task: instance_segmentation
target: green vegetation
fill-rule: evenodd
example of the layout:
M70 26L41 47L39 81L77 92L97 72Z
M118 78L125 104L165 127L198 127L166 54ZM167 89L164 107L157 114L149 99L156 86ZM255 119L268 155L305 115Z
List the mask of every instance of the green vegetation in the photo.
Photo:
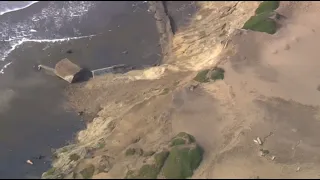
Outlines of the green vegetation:
M275 10L279 7L280 3L280 1L263 1L258 7L255 12L257 14L259 14L267 12L271 12Z
M280 1L265 1L261 3L260 4L258 8L257 8L255 12L257 14L254 16L250 17L250 19L244 24L243 29L246 29L254 31L263 32L270 34L274 34L276 32L277 28L276 21L270 18L273 14L277 14L276 15L278 14L273 11L278 8L280 4Z
M154 158L155 160L155 164L156 166L159 170L159 172L162 167L169 154L169 152L167 151L162 151L162 152L155 154Z
M196 147L184 147L182 148L178 147L174 147L172 148L168 157L164 164L162 169L164 177L168 179L184 179L193 175L193 171L199 166L202 160L203 150L198 146L194 146Z
M155 154L154 158L155 160L155 164L150 165L150 164L143 165L138 171L128 171L125 178L128 179L156 179L165 161L169 154L169 152L165 151Z
M80 156L77 154L72 154L69 156L69 160L74 161L76 161L80 159Z
M138 178L141 179L156 179L159 172L159 170L155 165L151 165L147 164L148 165L143 165L140 169L138 174Z
M91 179L94 173L95 169L94 165L90 164L89 166L80 171L80 173L84 179Z
M212 70L211 75L211 79L215 81L220 79L223 80L224 78L224 71L225 73L224 69L217 67L216 67Z
M104 148L106 144L104 143L106 142L101 142L103 141L99 142L97 145L97 148L100 149Z
M194 79L195 81L202 82L202 83L209 82L210 80L210 79L214 81L218 80L219 79L223 80L224 78L224 73L225 73L224 69L223 69L219 67L214 67L214 68L210 70L211 69L205 69L207 70L200 71Z
M177 139L173 139L171 142L170 146L175 146L182 145L186 144L186 141L185 140L180 138L175 138Z
M194 79L195 81L202 82L202 83L209 82L209 77L208 79L207 75L209 71L209 69L205 69L207 70L200 71L196 76Z
M274 20L269 18L269 13L264 13L260 14L253 16L244 24L243 29L246 29L254 31L263 32L270 34L274 34L276 31L277 30L276 23Z
M202 148L195 143L195 138L191 135L184 132L180 132L171 140L170 144L171 148L170 152L164 151L157 153L153 155L154 159L154 164L147 164L143 165L140 169L136 170L132 170L128 171L125 177L127 179L156 179L160 173L164 178L171 179L175 178L176 179L182 179L187 178L193 175L193 171L199 166L202 160L203 152ZM130 150L131 154L134 151ZM147 153L143 154L146 155Z

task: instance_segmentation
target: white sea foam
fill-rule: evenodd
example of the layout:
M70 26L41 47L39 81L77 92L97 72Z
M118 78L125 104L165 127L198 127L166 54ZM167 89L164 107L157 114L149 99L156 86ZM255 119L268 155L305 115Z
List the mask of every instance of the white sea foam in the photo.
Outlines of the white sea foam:
M83 15L87 13L89 9L95 6L95 2L85 1L70 1L58 2L50 1L48 6L44 8L39 12L34 14L28 18L18 21L11 22L10 18L1 20L0 24L0 61L9 61L6 59L8 55L20 45L26 42L39 42L37 43L47 42L52 43L66 41L74 39L78 39L90 37L94 35L84 36L88 34L83 34L77 29L73 26L73 34L62 34L66 31L60 31L61 28L71 23L78 22L80 23ZM0 5L6 5L1 7L0 8L0 15L7 12L16 11L30 6L35 3L40 1L29 1L31 2L17 1L15 5L14 2L0 1ZM1 75L4 69L11 64L3 67L0 71ZM74 36L71 38L63 38L67 36ZM61 9L61 2L63 5ZM19 8L13 8L15 7L21 7Z
M6 69L10 64L11 66L12 62L8 62L10 63L5 64L1 70L0 69L0 74L4 74L4 69Z
M30 42L45 43L54 43L66 41L80 39L86 38L90 38L95 36L97 35L91 35L87 36L71 37L70 38L52 39L42 39L38 40L34 39L28 39L24 38L16 43L17 44L11 45L11 49L10 49L5 53L3 58L0 60L4 61L10 53L16 49L19 46L26 42ZM0 74L4 74L4 69L5 69L13 62L9 62L5 65L4 65L2 69L0 70Z
M5 14L6 13L20 10L28 7L34 4L35 3L40 2L38 1L30 1L25 5L20 7L12 8L7 8L1 11L0 14L1 15Z

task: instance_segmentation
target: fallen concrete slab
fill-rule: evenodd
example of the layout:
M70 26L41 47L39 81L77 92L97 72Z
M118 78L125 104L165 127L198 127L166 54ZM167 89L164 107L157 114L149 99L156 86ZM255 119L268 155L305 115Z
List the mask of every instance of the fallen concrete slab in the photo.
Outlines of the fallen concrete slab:
M80 73L82 69L77 65L71 62L69 59L65 58L58 62L55 66L54 73L59 77L65 80L70 83L76 82L80 75L81 77Z

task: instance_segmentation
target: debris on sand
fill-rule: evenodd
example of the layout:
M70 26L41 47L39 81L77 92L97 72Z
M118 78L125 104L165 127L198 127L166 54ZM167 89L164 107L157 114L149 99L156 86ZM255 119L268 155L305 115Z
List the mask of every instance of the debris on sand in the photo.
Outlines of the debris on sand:
M30 160L28 160L25 162L31 165L33 165L33 162Z
M78 116L81 116L85 113L83 111L79 111L78 114Z
M296 170L296 172L300 171L300 167L299 166Z
M260 138L258 136L257 138L253 140L256 144L261 145L262 145L262 142Z
M189 90L192 91L193 91L197 88L199 84L193 84L189 86Z
M261 145L262 145L262 142L260 138L258 136L257 138L258 144Z
M260 149L259 152L259 156L263 157L268 154L269 154L269 151L268 150Z

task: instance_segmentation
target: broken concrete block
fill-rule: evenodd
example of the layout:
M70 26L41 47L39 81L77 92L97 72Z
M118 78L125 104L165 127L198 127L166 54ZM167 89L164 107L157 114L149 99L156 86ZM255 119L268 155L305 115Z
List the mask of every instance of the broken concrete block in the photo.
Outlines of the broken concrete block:
M69 59L65 58L66 59L63 59L56 64L55 69L54 71L56 75L65 80L69 82L69 83L73 83L77 77L80 72L81 72L82 68L81 68L77 65L71 62Z

